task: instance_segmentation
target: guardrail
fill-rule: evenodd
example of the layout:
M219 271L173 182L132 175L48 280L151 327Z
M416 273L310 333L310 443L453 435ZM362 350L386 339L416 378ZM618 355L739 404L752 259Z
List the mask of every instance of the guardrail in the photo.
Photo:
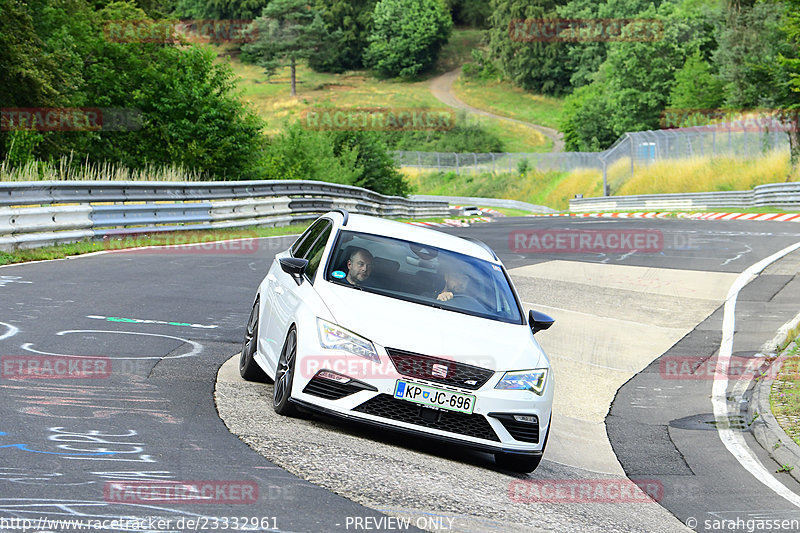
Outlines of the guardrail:
M652 209L667 210L690 209L703 210L721 208L747 209L763 207L800 208L800 182L760 185L749 191L735 191L664 194L600 197L569 200L570 211L581 212L603 210L629 210Z
M410 199L444 201L453 204L507 208L514 209L518 209L535 213L552 213L557 212L553 209L548 207L520 201L503 199L478 197L448 196L422 195L415 195L410 197Z
M448 202L385 196L359 187L304 180L280 181L195 182L63 181L0 183L0 250L35 247L124 234L223 228L241 228L261 225L278 226L311 219L335 208L345 208L352 212L376 216L417 218L449 215Z

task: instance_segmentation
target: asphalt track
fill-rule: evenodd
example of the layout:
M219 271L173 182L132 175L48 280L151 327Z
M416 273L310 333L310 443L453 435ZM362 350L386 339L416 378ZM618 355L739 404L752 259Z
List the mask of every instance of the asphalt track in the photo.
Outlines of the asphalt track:
M254 292L275 252L287 247L292 238L259 240L259 245L114 253L0 268L0 353L5 357L98 357L110 363L110 371L85 379L23 379L6 370L0 380L0 531L17 531L10 518L34 519L32 531L63 531L67 528L38 522L40 518L96 520L147 518L142 524L126 524L131 531L183 531L189 529L234 529L233 524L288 531L406 530L401 519L407 497L424 488L416 482L403 483L402 459L417 453L446 460L449 468L475 480L492 475L492 487L502 493L518 477L496 470L488 459L464 453L438 450L424 443L410 443L372 431L339 428L328 420L312 420L321 441L339 434L358 437L402 460L394 473L401 487L385 496L398 502L391 509L355 503L371 499L333 493L329 481L346 477L369 488L370 475L381 470L380 453L361 461L333 462L324 452L312 458L328 476L318 479L281 468L232 433L220 419L214 397L218 368L238 351ZM688 381L667 391L655 365L625 384L616 396L607 421L610 444L627 476L657 480L663 487L661 503L675 518L655 504L584 503L526 504L519 530L671 530L695 516L698 531L737 530L704 527L713 518L797 517L797 508L768 489L735 461L709 425L711 381ZM684 272L725 280L780 249L800 241L800 227L790 223L615 220L525 218L448 231L480 238L492 245L510 269L574 262L595 266L621 266ZM751 355L797 312L796 259L790 256L744 288L737 310L736 354ZM615 230L622 228L651 229L663 233L663 249L657 253L593 254L514 253L509 246L509 234L523 228ZM114 480L192 482L215 480L223 492L202 502L136 501L114 492ZM672 319L690 332L667 355L710 357L720 348L721 309L712 308L700 324L688 324L679 311L659 314L656 308L636 312L653 315L670 327ZM435 489L446 497L447 513L433 500L428 521L410 521L429 530L447 530L453 516L481 517L481 490L454 491L446 482ZM563 458L550 443L543 465L529 479L573 480L606 478L610 473ZM587 325L615 310L616 316L632 310L620 307L615 296L625 290L608 283L597 301L582 301L580 288L570 287L581 308ZM560 301L552 271L537 279L544 303L563 311L570 304ZM507 529L509 525L476 520L463 522L463 529ZM283 447L280 458L309 455L306 448ZM264 384L239 386L257 400L265 393ZM439 471L416 471L413 479L438 479ZM787 475L779 479L796 495L800 490ZM256 499L242 497L241 488L258 488ZM558 322L547 338L557 347ZM93 530L122 531L109 523ZM642 521L651 514L657 522Z

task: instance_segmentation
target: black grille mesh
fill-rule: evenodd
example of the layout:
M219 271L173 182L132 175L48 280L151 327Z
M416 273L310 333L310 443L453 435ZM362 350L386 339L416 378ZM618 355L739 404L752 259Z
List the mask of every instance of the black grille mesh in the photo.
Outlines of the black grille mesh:
M512 415L493 415L489 415L497 418L511 435L515 439L522 442L535 443L539 443L539 427L538 418L533 422L520 422L515 420Z
M421 415L423 407L411 402L395 398L387 394L380 394L358 406L353 410L363 413L443 431L494 441L500 440L485 417L481 415L462 413L444 410L438 412L435 420L424 419Z
M494 374L492 370L447 359L413 353L391 348L386 349L395 367L400 374L411 377L431 381L465 389L476 390L485 384ZM444 378L434 375L434 364L441 365L447 368L447 374Z
M337 400L363 390L378 390L373 387L354 380L344 384L315 375L307 384L302 392L330 400Z

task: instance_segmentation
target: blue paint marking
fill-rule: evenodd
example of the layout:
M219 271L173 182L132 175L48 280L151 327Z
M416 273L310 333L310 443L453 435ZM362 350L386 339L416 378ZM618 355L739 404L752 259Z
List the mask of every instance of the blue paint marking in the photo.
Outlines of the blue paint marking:
M26 444L8 444L6 445L0 445L0 449L9 448L16 448L20 450L35 453L68 456L95 456L112 455L117 452L101 452L79 453L50 452L28 449ZM8 433L0 431L0 436L4 436Z

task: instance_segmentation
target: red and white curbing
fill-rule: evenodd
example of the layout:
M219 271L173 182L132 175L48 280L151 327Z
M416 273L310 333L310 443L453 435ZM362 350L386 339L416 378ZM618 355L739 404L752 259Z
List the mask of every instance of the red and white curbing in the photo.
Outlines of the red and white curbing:
M694 213L690 214L682 213L677 216L683 218L687 218L701 220L740 220L763 221L795 221L800 222L800 214L796 213L706 213Z
M428 222L408 222L409 224L427 227L470 227L472 223L485 222L491 222L491 217L471 217L469 221L452 219L444 219L442 223Z
M582 217L619 218L665 218L672 217L696 220L739 220L762 221L787 221L800 222L800 213L731 213L727 212L717 213L660 212L635 213L617 212L606 212L604 213L567 213L532 215L527 216L541 216Z

